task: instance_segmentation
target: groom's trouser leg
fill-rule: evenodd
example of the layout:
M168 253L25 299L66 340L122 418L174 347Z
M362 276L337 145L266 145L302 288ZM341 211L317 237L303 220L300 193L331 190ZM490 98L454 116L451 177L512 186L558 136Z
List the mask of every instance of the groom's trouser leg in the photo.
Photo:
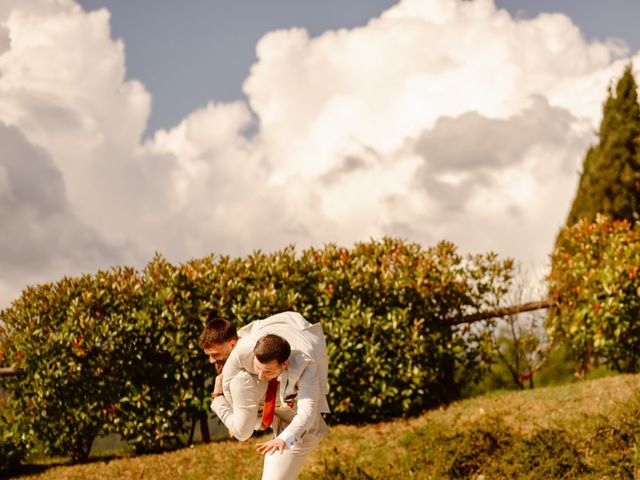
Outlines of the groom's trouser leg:
M265 454L262 480L296 480L303 465L304 460L317 445L320 439L319 435L307 434L304 438L301 444L292 449L287 449L280 453Z

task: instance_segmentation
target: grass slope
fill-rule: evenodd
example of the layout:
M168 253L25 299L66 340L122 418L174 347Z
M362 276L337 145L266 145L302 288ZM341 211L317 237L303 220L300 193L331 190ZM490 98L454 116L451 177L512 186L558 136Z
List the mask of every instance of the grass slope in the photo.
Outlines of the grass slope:
M428 412L418 418L360 426L335 426L306 463L300 479L379 479L402 478L427 479L459 478L484 479L547 479L551 478L610 479L640 479L640 375L620 375L597 380L520 392L502 392L454 403L448 407ZM258 438L246 442L224 441L157 455L99 460L84 465L34 466L22 473L22 479L152 479L156 480L201 479L260 479L261 457L254 451Z

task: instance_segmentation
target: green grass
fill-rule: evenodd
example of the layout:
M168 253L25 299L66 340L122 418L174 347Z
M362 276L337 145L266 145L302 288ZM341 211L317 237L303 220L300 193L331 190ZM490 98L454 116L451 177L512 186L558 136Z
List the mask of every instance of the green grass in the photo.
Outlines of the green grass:
M465 400L412 419L359 426L335 426L307 461L300 479L388 479L392 478L425 479L467 478L472 479L640 479L640 375L618 375L566 385L516 392L501 392ZM225 441L196 446L160 455L118 458L98 458L83 465L31 465L23 470L21 479L103 479L107 478L168 480L187 479L260 479L261 458L255 451L256 439L245 442Z

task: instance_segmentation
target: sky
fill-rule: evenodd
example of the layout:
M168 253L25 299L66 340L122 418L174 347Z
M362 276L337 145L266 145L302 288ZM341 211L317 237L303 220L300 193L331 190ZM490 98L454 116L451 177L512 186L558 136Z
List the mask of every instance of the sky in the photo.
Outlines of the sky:
M361 0L316 2L296 0L176 2L153 0L1 0L0 5L0 308L9 305L26 286L123 264L143 267L157 251L175 263L215 253L241 256L257 249L272 251L293 243L300 249L332 242L343 245L388 235L430 246L442 240L453 241L462 253L496 252L528 267L544 269L556 235L567 216L586 149L594 142L607 89L631 59L638 66L640 37L630 22L640 14L640 4L630 1L548 0Z

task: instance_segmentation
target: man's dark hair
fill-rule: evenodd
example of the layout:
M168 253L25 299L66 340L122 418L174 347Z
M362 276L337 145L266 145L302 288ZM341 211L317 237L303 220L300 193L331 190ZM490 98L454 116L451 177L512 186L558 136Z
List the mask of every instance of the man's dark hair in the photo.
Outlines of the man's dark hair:
M291 348L288 342L283 338L277 335L271 334L267 334L258 340L254 348L254 354L257 360L261 363L267 363L273 360L276 360L278 364L284 363L289 357L291 353Z
M231 323L219 317L215 317L210 314L207 319L206 325L199 337L199 346L203 349L211 348L212 346L221 344L238 338L236 327Z

